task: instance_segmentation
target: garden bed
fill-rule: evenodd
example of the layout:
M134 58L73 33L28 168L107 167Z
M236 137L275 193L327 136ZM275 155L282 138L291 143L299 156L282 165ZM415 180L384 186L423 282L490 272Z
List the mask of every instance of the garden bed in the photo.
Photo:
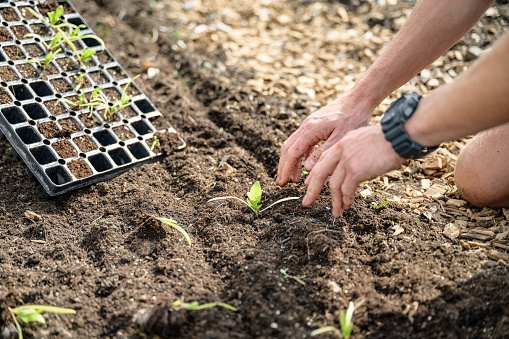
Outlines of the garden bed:
M369 32L382 40L391 38L410 6L376 6L373 1L350 7L339 2L285 2L264 6L256 2L242 1L234 8L219 0L205 4L170 1L78 1L72 2L90 26L104 39L109 50L129 75L142 74L136 84L186 141L187 148L158 162L139 167L112 179L46 200L36 180L25 180L25 163L11 156L9 141L0 140L0 332L14 325L6 308L33 303L76 309L76 315L46 315L47 325L22 325L27 337L143 338L142 332L185 338L306 338L316 328L328 325L339 326L339 313L352 301L359 305L354 315L353 337L435 338L440 337L503 338L509 330L507 244L509 210L480 210L461 201L453 185L454 157L467 140L444 144L440 152L422 161L409 161L402 168L360 186L354 206L340 218L332 219L328 187L314 205L305 209L296 201L285 202L257 215L236 201L207 201L211 198L230 195L243 198L255 180L261 182L264 207L281 198L304 195L306 187L301 183L278 189L274 182L281 144L317 104L333 94L305 90L310 80L323 81L321 69L333 70L334 60L327 60L325 52L338 48L353 62L333 76L352 82L370 62L367 51L359 52L360 44L377 54L383 43L374 47L360 38L345 39L339 47L314 35L314 30L346 32L351 29L360 37ZM451 63L456 73L469 62L457 60L457 52L466 58L473 33L481 37L477 44L483 48L501 34L499 20L507 20L507 6L497 4L498 17L488 16L443 58L430 77L444 82ZM264 44L257 49L241 47L240 41L262 43L267 36L279 32L294 59L285 62L272 35L273 62L254 70L246 51L263 61ZM169 306L175 301L225 302L239 309L212 308L200 311L171 312ZM88 135L78 135L68 140L76 153L95 150L97 146ZM190 247L181 234L172 228L154 222L151 216L172 218L191 235ZM323 57L304 63L299 60L319 41ZM433 88L423 74L411 82L424 93ZM129 138L133 130L125 131L112 124L113 138ZM58 115L53 123L69 117L81 127L86 117ZM70 168L86 175L78 156ZM119 70L100 70L106 78L117 76ZM156 77L147 77L149 66L160 71ZM320 87L340 91L332 81ZM237 29L237 37L217 21ZM384 102L371 122L378 122ZM151 315L144 322L139 319L148 309ZM209 31L200 33L199 25L206 25ZM333 21L338 12L342 22ZM141 326L132 320L137 316Z

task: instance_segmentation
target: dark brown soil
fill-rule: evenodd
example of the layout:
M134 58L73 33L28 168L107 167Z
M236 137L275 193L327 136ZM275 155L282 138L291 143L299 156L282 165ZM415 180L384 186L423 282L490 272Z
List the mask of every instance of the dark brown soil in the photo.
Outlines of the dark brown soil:
M11 41L13 40L13 38L9 31L5 28L1 27L0 30L0 42Z
M72 71L80 69L79 68L78 64L73 61L72 59L66 58L59 58L55 60L57 64L61 67L63 71L67 72Z
M71 134L81 131L81 127L77 121L73 118L64 118L66 119L62 119L58 120L58 122L61 126L63 131L64 131Z
M131 132L127 126L123 125L121 126L120 126L113 128L114 133L118 136L120 140L124 140L124 141L135 137L135 135Z
M61 93L63 93L68 92L73 90L73 86L68 82L62 78L57 78L59 79L54 79L50 80L50 82L55 90Z
M68 112L67 108L66 108L62 102L58 102L57 104L57 100L50 100L45 102L44 103L44 104L49 111L55 116L63 114Z
M87 113L83 114L80 114L78 117L83 124L88 128L93 128L101 125L101 121L100 121L93 115L89 117L89 114Z
M12 98L11 98L6 90L2 88L0 88L0 104L5 104L10 103L12 102Z
M138 115L132 108L128 106L129 107L124 108L118 112L122 115L123 118L129 118L134 117Z
M114 80L121 80L126 78L128 76L118 67L107 68L108 73L111 75Z
M16 26L12 26L10 27L12 31L15 35L17 39L22 40L26 38L24 36L29 33L30 33L28 29L24 26L20 25Z
M34 78L38 76L38 73L36 69L32 66L28 64L19 64L21 65L17 65L16 67L22 76L27 79Z
M35 33L44 37L50 36L52 33L52 32L49 28L42 24L33 24L29 26L33 31ZM31 15L27 10L27 12L31 17Z
M24 59L26 58L25 54L21 51L21 49L16 46L9 46L3 48L4 53L11 59L14 60L19 60Z
M93 72L88 73L88 74L90 77L95 83L95 84L100 86L101 85L105 83L109 82L109 80L104 74L102 71L95 71Z
M24 47L26 51L29 55L31 57L37 57L44 56L45 54L45 53L38 45L34 44L25 44Z
M6 82L14 81L19 79L19 78L16 73L11 67L7 66L4 66L0 67L0 79Z
M102 92L106 97L109 101L114 102L116 98L117 99L120 99L121 97L121 93L120 93L114 88L106 88L108 89L103 89Z
M94 143L90 137L84 135L73 139L74 142L83 153L89 152L98 148L98 146Z
M72 174L77 178L80 179L87 177L93 174L92 170L90 168L86 162L80 159L77 159L72 161L67 165Z
M167 120L164 117L160 116L159 117L151 118L149 119L152 124L157 130L168 129L169 127Z
M38 123L38 128L41 134L43 134L47 139L51 139L56 137L60 135L60 131L56 123L52 121L48 121L50 122Z
M274 182L281 144L317 105L290 84L271 94L253 85L271 80L268 75L291 77L276 63L255 62L256 71L234 58L241 52L227 50L235 41L245 43L243 51L251 51L253 61L263 47L248 44L277 32L283 44L295 49L285 66L303 78L323 55L311 54L307 63L292 63L321 43L335 51L330 60L350 59L354 68L343 65L342 81L350 76L358 77L370 62L361 39L368 31L381 41L375 52L384 47L384 36L393 36L409 9L405 1L393 6L378 6L376 1L320 1L266 2L240 1L232 5L229 1L193 2L199 8L182 10L185 1L72 1L92 28L111 20L114 34L101 36L130 75L143 74L137 83L188 144L182 152L173 152L162 161L135 168L117 177L49 200L43 197L39 182L22 179L25 165L11 156L9 142L0 140L0 331L15 329L6 308L29 303L74 308L77 315L46 315L47 324L22 325L26 338L146 338L146 332L166 338L309 338L312 330L328 325L339 327L339 314L352 300L357 305L352 338L504 338L509 330L509 268L492 254L495 240L507 244L508 210L481 210L469 205L450 211L449 200L460 198L452 185L440 197L429 197L421 186L422 180L443 184L452 179L453 161L441 171L424 171L419 161L411 161L389 176L382 176L361 185L359 192L368 189L373 194L365 200L359 193L352 208L336 219L331 217L329 188L325 188L316 204L304 209L298 200L282 203L256 215L236 200L207 201L212 197L233 196L243 199L254 181L261 181L263 208L281 198L304 195L306 186L299 182L280 189ZM464 229L492 234L487 241L450 238L443 233L447 224L465 222ZM169 306L176 300L204 303L224 302L238 308L238 313L219 307L196 311L176 311ZM330 21L333 29L358 35L338 44L313 30ZM473 32L487 39L499 33L496 17L486 16ZM177 230L154 221L153 217L172 217L192 237L191 247ZM205 38L191 31L182 36L189 48L179 50L176 28L192 30L200 24L209 25ZM157 77L147 78L144 63L147 59L161 71ZM236 29L232 35L220 30L215 19ZM379 210L372 207L371 202L391 201ZM162 27L153 42L146 33ZM265 42L272 50L278 47L273 38ZM290 46L296 35L304 45ZM507 5L495 5L502 17ZM452 52L467 50L464 41ZM491 27L497 28L494 33L484 34ZM269 66L263 78L257 75ZM417 85L427 89L419 77ZM500 246L497 253L508 254Z
M100 51L95 54L95 56L101 64L106 64L112 62L113 62L113 60L108 53L109 52L104 51Z
M22 16L26 19L30 20L36 18L26 9L29 7L20 7L18 8Z
M65 158L76 157L78 154L76 150L70 142L66 140L60 140L52 144L53 149L56 151L59 156L65 159Z
M19 19L19 18L12 8L4 8L0 10L0 13L2 17L5 21L18 21Z

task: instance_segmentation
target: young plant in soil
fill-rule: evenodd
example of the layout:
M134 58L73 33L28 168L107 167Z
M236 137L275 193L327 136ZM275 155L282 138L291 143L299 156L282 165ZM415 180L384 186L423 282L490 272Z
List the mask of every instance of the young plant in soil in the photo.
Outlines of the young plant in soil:
M153 150L156 146L158 147L162 146L161 145L160 141L158 137L154 135L153 138L153 142L150 149L152 152Z
M18 338L23 339L22 328L16 317L17 315L24 323L37 322L45 324L45 319L41 313L46 312L46 313L65 314L76 314L76 311L72 309L62 308L50 306L40 305L24 305L12 309L9 307L8 309L11 313L18 331Z
M375 209L379 209L383 207L388 204L388 201L386 201L382 202L380 205L375 204L377 203L373 201L370 203L370 207L371 206Z
M228 304L220 302L203 304L201 305L196 301L189 303L185 303L178 300L172 303L172 308L176 310L184 309L187 310L200 310L208 308L220 306L236 312L237 310L236 308Z
M131 105L131 97L127 93L128 86L137 78L141 75L137 75L128 82L124 87L120 100L116 99L114 103L109 103L99 92L104 89L101 87L97 87L91 94L89 102L85 102L85 93L82 93L78 98L78 102L74 102L70 100L65 98L61 98L57 100L57 102L64 101L70 105L75 106L79 108L84 107L90 107L90 112L89 117L93 116L92 115L94 105L95 106L101 106L104 110L104 117L106 120L110 117L116 112L121 110Z
M326 326L315 330L311 332L311 336L315 336L321 334L332 332L339 338L343 337L344 339L348 339L350 336L354 325L352 320L354 311L355 311L355 306L353 302L350 302L347 311L341 310L340 313L340 321L341 331L335 327L331 326Z
M168 225L172 227L181 233L185 238L189 246L193 245L192 244L191 240L188 234L183 228L179 226L175 220L167 218L155 218L158 220L163 223Z
M45 24L57 31L56 37L59 35L58 41L66 44L75 54L82 68L86 68L83 62L89 60L91 55L95 54L95 50L87 48L88 49L83 50L81 54L77 51L74 41L90 38L99 42L105 50L105 44L103 40L94 34L80 34L80 29L87 27L84 25L77 26L70 23L58 23L63 14L64 10L62 4L54 11L47 13L48 19L45 18L31 8L26 8L30 13ZM49 47L44 42L43 38L39 35L34 33L25 34L25 37L33 37L39 39L45 46L50 51ZM64 32L64 28L68 28L68 33ZM53 37L52 41L56 39Z
M234 199L239 201L251 208L255 214L260 213L274 206L275 205L286 201L300 199L300 197L289 197L281 199L273 203L267 207L260 210L262 206L259 202L261 201L262 193L261 187L259 181L256 181L253 185L250 190L247 194L248 199L245 201L237 197L233 196L220 197L212 198L206 202L216 201L214 200Z

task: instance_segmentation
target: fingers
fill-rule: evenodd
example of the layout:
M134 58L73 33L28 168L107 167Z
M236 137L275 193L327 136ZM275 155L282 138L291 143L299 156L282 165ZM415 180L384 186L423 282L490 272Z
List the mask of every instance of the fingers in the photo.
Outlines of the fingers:
M338 141L336 137L331 136L327 141L317 148L313 150L314 149L309 149L312 151L306 158L306 160L304 166L307 171L310 172L318 161L323 153Z
M301 169L301 159L317 142L316 137L312 136L305 136L301 134L299 130L298 130L283 144L280 161L278 167L278 172L276 180L276 184L280 186L285 186L291 179L294 183L300 181Z
M329 184L330 189L331 193L332 203L333 210L332 211L334 217L338 217L342 215L343 209L343 194L341 188L343 184L343 181L345 177L345 172L340 163L334 171L330 179Z
M339 160L341 157L341 150L337 149L332 152L332 148L322 155L319 163L315 166L306 179L305 183L308 187L306 194L302 202L304 206L308 206L312 204L316 199L320 193L322 188L325 183L326 179L331 175L338 164Z

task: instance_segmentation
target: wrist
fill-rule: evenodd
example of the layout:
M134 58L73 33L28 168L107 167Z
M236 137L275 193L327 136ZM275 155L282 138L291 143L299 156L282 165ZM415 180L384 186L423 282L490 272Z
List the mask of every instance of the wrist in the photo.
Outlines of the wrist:
M415 159L420 158L436 150L439 146L428 146L422 144L410 135L405 127L406 122L410 119L417 110L419 103L422 96L415 93L406 93L399 99L393 102L387 110L382 118L381 124L386 140L390 142L397 154L407 159L411 158Z

